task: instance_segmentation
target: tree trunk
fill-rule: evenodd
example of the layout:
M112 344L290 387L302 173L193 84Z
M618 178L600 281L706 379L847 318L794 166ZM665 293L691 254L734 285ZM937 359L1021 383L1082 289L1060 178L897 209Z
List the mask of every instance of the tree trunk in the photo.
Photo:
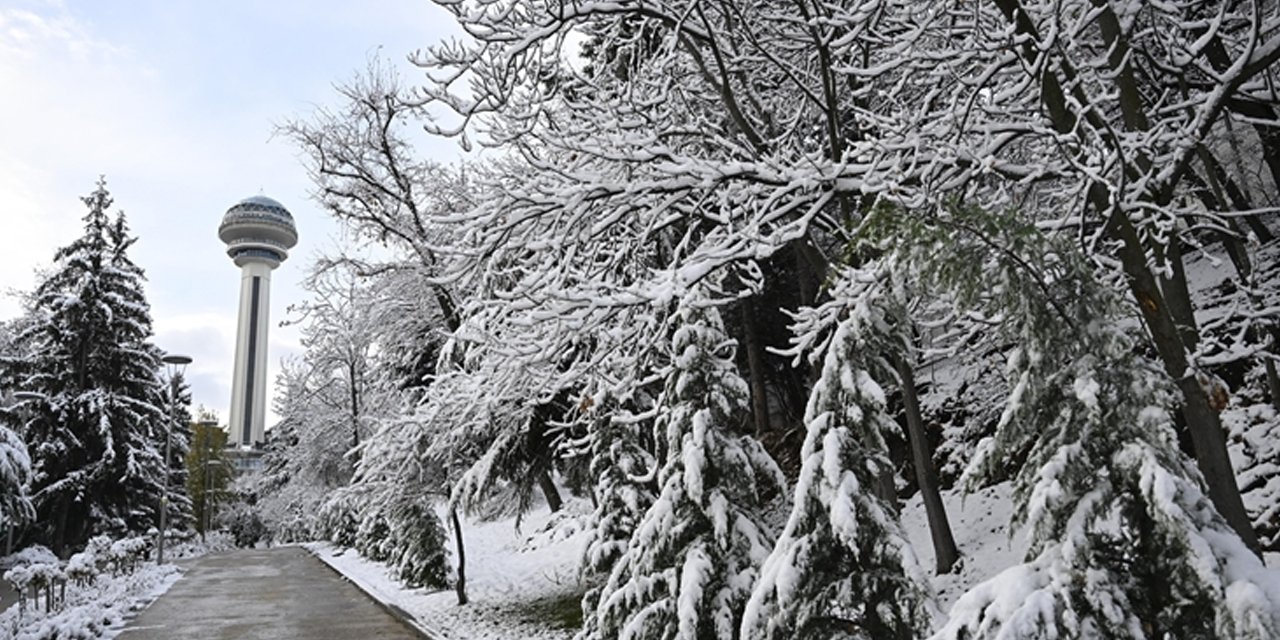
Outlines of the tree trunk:
M960 556L950 528L948 518L940 495L938 479L920 409L913 372L905 357L894 357L894 363L900 377L906 417L908 439L911 447L916 479L925 508L936 558L936 573L949 574Z
M1189 289L1186 279L1180 240L1175 234L1169 241L1167 252L1165 257L1170 267L1171 277L1161 277L1161 288L1174 320L1178 327L1186 350L1195 351L1199 340L1198 327L1194 314L1194 308L1191 302Z
M765 365L757 324L755 299L751 297L743 300L741 309L742 323L744 328L745 346L748 363L752 412L756 438L765 442L771 429L764 369Z
M1226 190L1222 183L1226 179L1225 172L1202 144L1199 150L1202 161L1208 170L1207 179L1211 193L1202 193L1201 198L1210 209L1215 208L1210 202L1220 201L1229 195L1237 208L1245 210L1251 209L1252 205L1243 193L1224 193ZM1220 233L1221 240L1233 264L1244 289L1251 290L1253 285L1252 272L1252 262L1243 243L1240 238L1244 236L1235 219L1231 217L1228 221L1231 231ZM1264 356L1262 360L1267 381L1270 399L1274 407L1280 410L1280 375L1277 371L1275 362L1272 358ZM1255 339L1264 339L1269 335L1272 341L1271 353L1280 352L1280 331L1273 325L1268 328L1252 332ZM1255 294L1247 294L1252 307L1259 311L1262 307L1262 301Z
M1121 243L1118 253L1132 294L1140 309L1154 345L1167 373L1182 391L1185 417L1196 454L1195 458L1208 487L1210 498L1220 513L1251 550L1261 558L1260 546L1244 507L1226 448L1224 433L1218 416L1209 405L1206 394L1189 365L1185 344L1154 276L1148 267L1146 251L1132 222L1123 211L1112 209L1110 194L1104 185L1096 183L1089 188L1087 197L1092 208L1103 214L1109 211L1106 233ZM1040 76L1040 98L1055 129L1061 133L1071 133L1078 117L1066 99L1063 86L1054 70L1046 69ZM1041 52L1032 44L1040 40L1037 29L1017 0L993 0L1017 33L1028 37L1021 47L1021 54L1027 62L1038 65ZM1081 116L1100 130L1106 130L1106 122L1094 122L1100 118L1097 111L1089 109L1089 101L1076 84L1074 70L1065 63L1057 71L1066 75Z
M466 557L462 531L458 515L456 506L450 506L450 518L455 537L455 544L458 556L456 590L458 605L466 605L468 601L466 589L466 577L465 573Z
M360 417L359 394L357 375L358 364L353 360L348 363L350 406L350 414L352 433L352 449L358 447L360 443L359 428Z
M551 512L556 512L560 511L563 505L563 501L548 471L544 469L538 472L538 483L544 495Z
M1142 313L1144 320L1167 374L1175 381L1182 393L1184 414L1195 451L1197 464L1207 485L1210 498L1219 512L1252 551L1260 556L1260 546L1243 504L1227 450L1224 431L1217 413L1209 404L1207 395L1189 364L1185 345L1162 294L1146 264L1146 254L1130 221L1120 212L1115 212L1108 224L1111 234L1122 241L1119 255L1132 293Z

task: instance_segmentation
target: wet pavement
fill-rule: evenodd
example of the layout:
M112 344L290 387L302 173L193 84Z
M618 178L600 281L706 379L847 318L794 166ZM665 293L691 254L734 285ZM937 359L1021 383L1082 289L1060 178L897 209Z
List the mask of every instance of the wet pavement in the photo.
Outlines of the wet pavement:
M184 567L184 576L165 594L127 624L117 637L121 640L169 640L191 638L206 640L268 640L315 639L340 640L391 639L417 640L421 637L304 549L293 546L270 549L244 550L201 558Z

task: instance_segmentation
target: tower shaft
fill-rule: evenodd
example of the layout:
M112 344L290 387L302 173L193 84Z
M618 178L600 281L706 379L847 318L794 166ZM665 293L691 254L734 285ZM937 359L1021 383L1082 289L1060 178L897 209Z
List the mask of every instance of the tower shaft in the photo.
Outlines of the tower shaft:
M280 203L265 196L260 195L244 199L227 210L219 227L219 237L227 246L227 254L241 270L241 285L229 425L231 447L256 448L265 443L266 395L271 272L287 258L289 249L296 245L298 237L292 216Z
M234 366L230 420L231 443L241 446L251 446L264 442L267 367L270 289L271 272L275 265L259 261L246 261L242 266L235 362Z

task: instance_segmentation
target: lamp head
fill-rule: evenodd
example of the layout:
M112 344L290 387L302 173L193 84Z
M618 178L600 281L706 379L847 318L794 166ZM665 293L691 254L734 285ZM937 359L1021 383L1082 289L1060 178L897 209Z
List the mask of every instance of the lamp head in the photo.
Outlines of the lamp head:
M185 370L186 366L192 362L192 358L188 356L184 355L170 353L163 356L161 360L167 367L170 379L173 380L177 375L182 374Z

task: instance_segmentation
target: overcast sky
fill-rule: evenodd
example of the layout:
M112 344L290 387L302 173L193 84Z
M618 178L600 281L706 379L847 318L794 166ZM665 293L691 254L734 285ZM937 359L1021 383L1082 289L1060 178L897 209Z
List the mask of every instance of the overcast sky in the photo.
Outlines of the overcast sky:
M36 269L49 267L55 250L80 235L85 208L78 198L91 191L100 173L139 240L130 255L148 274L147 291L159 348L195 358L187 373L196 402L216 411L225 424L229 400L240 275L215 235L225 209L244 197L261 193L281 201L293 214L301 237L289 260L272 275L270 362L274 379L281 358L299 352L297 331L279 327L289 305L304 298L298 283L315 254L334 246L337 228L308 197L311 186L290 142L272 135L275 124L337 102L332 84L351 78L374 55L396 61L408 81L414 74L402 60L412 50L438 41L453 29L447 15L427 0L223 0L219 2L170 0L104 1L0 0L0 218L5 242L0 257L0 291L33 289ZM0 299L0 320L19 314L20 303L7 295ZM444 142L430 151L446 163L458 155L456 146Z

